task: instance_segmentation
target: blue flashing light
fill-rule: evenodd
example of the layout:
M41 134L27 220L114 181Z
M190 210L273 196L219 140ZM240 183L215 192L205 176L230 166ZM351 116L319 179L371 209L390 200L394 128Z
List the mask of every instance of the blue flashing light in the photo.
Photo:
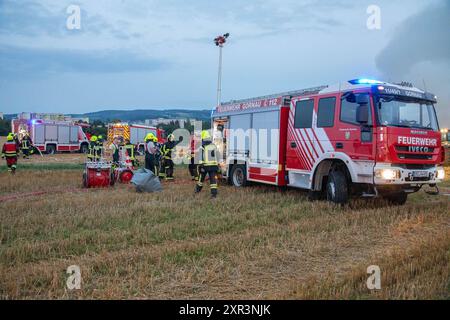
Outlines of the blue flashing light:
M363 79L359 79L351 80L348 82L354 85L359 84L368 84L370 85L383 84L383 82L376 80L372 79L368 79L364 78Z

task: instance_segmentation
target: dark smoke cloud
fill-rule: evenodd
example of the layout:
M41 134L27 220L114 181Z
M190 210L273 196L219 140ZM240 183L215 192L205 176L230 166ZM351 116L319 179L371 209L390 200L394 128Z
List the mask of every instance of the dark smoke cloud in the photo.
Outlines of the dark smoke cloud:
M376 61L378 69L386 75L397 77L403 76L409 72L413 66L419 63L429 61L450 63L450 1L444 0L428 7L418 14L407 19L393 36L389 43L380 53L377 57Z
M427 89L438 96L437 111L441 127L450 127L450 4L450 0L441 0L430 5L420 12L404 21L393 35L388 44L379 54L376 59L377 67L385 79L396 81L408 81L413 82L415 86Z

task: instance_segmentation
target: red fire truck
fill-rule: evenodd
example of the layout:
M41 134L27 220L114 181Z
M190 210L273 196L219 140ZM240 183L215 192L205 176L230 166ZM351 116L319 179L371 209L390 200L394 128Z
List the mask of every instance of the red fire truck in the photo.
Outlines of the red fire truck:
M142 125L123 123L112 123L108 125L108 143L111 144L115 138L119 137L123 139L128 139L136 148L140 153L144 153L145 136L149 133L153 133L157 137L159 142L161 143L165 142L165 134L164 130L156 127Z
M445 156L435 110L436 96L407 84L394 84L368 79L358 79L331 86L323 86L220 104L212 113L213 138L222 156L220 166L224 176L233 186L244 187L248 181L307 189L313 199L325 198L335 203L346 203L351 196L383 197L395 204L405 204L408 195L421 189L424 184L437 189L437 183L444 179L445 172L442 166Z
M82 126L71 121L64 121L37 119L13 119L11 124L12 132L17 134L20 140L25 133L28 133L32 139L33 145L41 151L49 154L53 154L57 152L86 152L88 148L88 139L83 131Z

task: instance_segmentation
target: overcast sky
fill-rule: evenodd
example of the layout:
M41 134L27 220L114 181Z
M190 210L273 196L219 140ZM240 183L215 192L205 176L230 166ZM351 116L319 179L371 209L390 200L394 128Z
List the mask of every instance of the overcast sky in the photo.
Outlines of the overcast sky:
M215 105L218 52L212 41L216 35L227 32L232 34L224 50L223 100L248 97L324 84L331 84L363 76L395 81L412 81L415 85L436 93L440 101L438 108L441 125L450 126L450 0L360 0L356 1L344 0L232 0L222 1L200 0L185 1L177 0L85 0L77 1L55 0L0 0L0 112L11 113L25 111L79 113L108 109L163 108L184 108L209 109ZM72 3L81 7L81 30L67 30L66 23L68 16L67 9ZM366 23L369 16L367 9L370 4L381 8L381 30L369 30Z

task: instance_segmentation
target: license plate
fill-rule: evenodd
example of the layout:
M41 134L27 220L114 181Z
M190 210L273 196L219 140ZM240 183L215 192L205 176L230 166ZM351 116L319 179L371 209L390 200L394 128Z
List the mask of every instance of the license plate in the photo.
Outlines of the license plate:
M413 177L418 178L424 178L429 176L429 173L426 171L413 171Z

